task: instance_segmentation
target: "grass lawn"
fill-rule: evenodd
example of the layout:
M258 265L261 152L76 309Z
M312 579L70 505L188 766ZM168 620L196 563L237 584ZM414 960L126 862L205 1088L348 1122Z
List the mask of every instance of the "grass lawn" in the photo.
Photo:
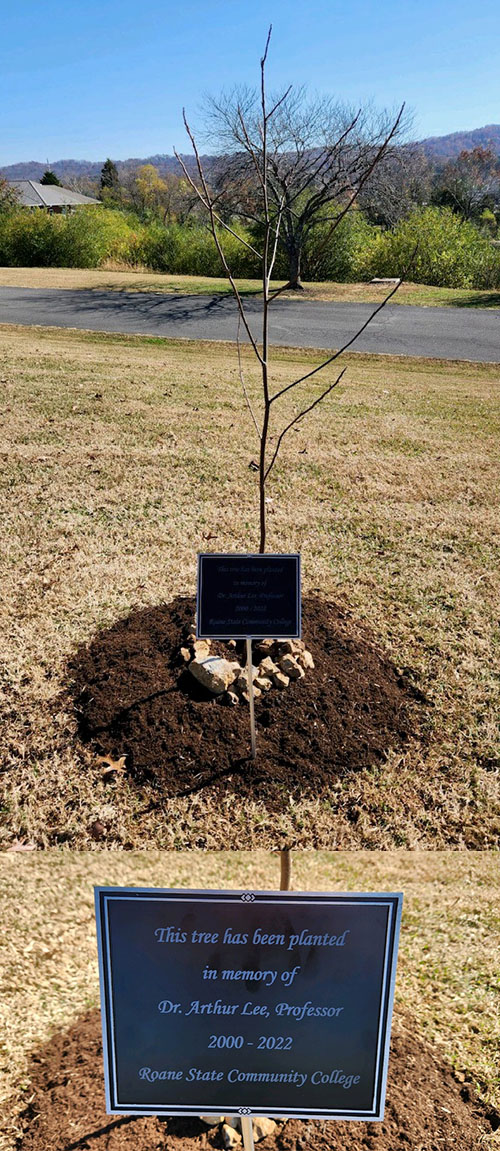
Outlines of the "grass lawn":
M64 664L77 645L130 612L131 606L161 603L194 591L197 550L256 550L257 486L249 464L257 452L252 426L243 408L233 347L67 331L3 327L0 331L0 381L2 385L2 671L4 718L0 739L3 841L90 847L92 824L98 819L110 829L104 846L237 848L274 847L281 837L302 847L484 847L499 843L498 685L499 529L496 495L499 435L498 366L352 355L341 388L287 439L269 491L269 550L302 550L304 593L314 590L348 608L430 701L425 711L426 740L416 737L378 766L332 780L330 798L291 803L285 794L281 815L271 817L261 805L211 798L210 789L160 804L152 784L140 788L127 775L105 780L96 756L77 741L74 715L59 697L67 682ZM273 357L273 381L276 386L318 362L318 352L281 350ZM244 349L249 391L256 387L254 370ZM306 385L314 396L315 378Z
M168 275L140 270L32 268L0 268L0 286L32 288L77 289L91 289L146 292L160 292L170 294L231 294L231 288L226 280L206 277ZM484 290L441 288L405 282L394 296L391 303L427 306L443 306L500 308L500 290ZM379 303L389 291L388 286L365 283L316 283L305 283L303 292L284 292L282 298L314 301ZM261 286L258 280L237 280L241 295L260 294ZM284 284L277 280L272 286L276 289Z
M0 973L5 988L1 1006L2 1056L0 1068L0 1109L4 1116L0 1126L0 1151L15 1151L19 1113L29 1100L28 1064L31 1054L53 1034L70 1026L84 1010L99 1004L92 884L210 888L274 888L280 885L278 854L226 852L220 853L81 853L54 850L44 855L3 857L0 881L3 921ZM487 853L437 852L305 853L292 856L292 888L296 890L357 891L404 891L404 908L397 979L394 1030L408 1026L435 1045L436 1055L452 1064L459 1083L468 1082L487 1104L500 1106L498 983L497 976L500 879L497 856ZM485 1137L484 1148L498 1146L498 1133Z

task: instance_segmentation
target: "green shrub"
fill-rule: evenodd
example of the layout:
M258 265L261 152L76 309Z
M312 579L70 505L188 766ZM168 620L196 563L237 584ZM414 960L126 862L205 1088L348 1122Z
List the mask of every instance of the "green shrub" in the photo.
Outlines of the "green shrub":
M90 268L98 266L108 260L128 262L132 251L139 246L138 241L139 224L134 228L130 219L118 211L109 211L98 208L82 208L69 215L49 214L40 210L17 209L12 212L2 214L0 221L0 263L9 266L32 266L45 267L52 266Z
M165 226L153 223L146 227L141 252L142 262L155 271L177 274L218 277L223 274L223 267L212 237L207 229L196 225L183 225L173 224ZM226 232L224 236L224 247L231 269L237 277L255 276L259 274L259 266L256 257L235 238ZM246 238L245 233L240 232Z
M378 235L379 229L370 223L361 211L351 211L345 215L329 237L329 229L332 225L327 221L317 225L312 231L306 243L302 265L302 277L305 281L312 280L341 282L358 280L360 276L360 268L366 251Z
M85 208L65 217L62 240L61 266L87 268L99 266L108 260L119 262L129 262L132 247L137 246L138 232L142 229L138 223L135 229L132 221L117 210L104 210L100 208Z
M58 265L60 257L59 232L59 218L50 216L44 212L15 209L11 212L3 213L0 219L0 263L5 266L37 266L41 267Z
M479 219L480 225L483 230L493 238L497 237L498 227L496 216L490 208L485 208L482 212Z
M397 276L407 271L407 279L432 285L471 288L494 288L500 286L500 251L492 245L485 225L491 226L491 220L484 221L482 228L463 220L449 209L434 206L417 209L393 231L384 232L367 221L360 210L346 215L328 239L329 221L316 225L305 243L302 267L303 280L353 281L370 279L374 276ZM143 223L131 212L106 207L82 208L67 216L16 208L0 212L0 264L7 266L51 266L87 268L98 267L110 261L133 267L141 264L155 271L181 275L221 277L223 267L211 234L197 222L162 224L157 220ZM222 237L229 264L235 276L244 278L261 277L260 262L254 254L227 231ZM281 249L273 273L275 279L286 279L288 274L286 255ZM251 232L241 231L242 238L260 244ZM416 248L412 266L407 266Z
M500 253L492 245L488 237L472 223L463 220L450 209L432 206L417 209L392 232L379 233L374 242L367 246L360 261L360 273L365 280L375 276L392 277L406 273L408 279L414 282L438 286L470 288L494 288L500 286Z
M0 214L0 263L6 266L51 266L87 268L98 267L108 261L135 266L141 263L155 271L202 276L220 276L223 272L222 264L213 240L207 229L195 224L183 225L174 224L163 226L158 220L144 224L129 212L100 207L79 209L68 215L50 214L37 210L16 209ZM258 260L237 239L226 232L224 236L224 246L231 266L236 276L243 277L259 275Z

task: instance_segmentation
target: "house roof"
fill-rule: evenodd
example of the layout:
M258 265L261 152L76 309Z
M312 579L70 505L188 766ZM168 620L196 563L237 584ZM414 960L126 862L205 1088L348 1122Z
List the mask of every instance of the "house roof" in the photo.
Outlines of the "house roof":
M45 185L35 180L15 180L10 182L11 186L17 190L19 195L19 203L23 206L52 207L75 206L81 205L100 204L100 201L95 198L87 196L66 188L55 185Z

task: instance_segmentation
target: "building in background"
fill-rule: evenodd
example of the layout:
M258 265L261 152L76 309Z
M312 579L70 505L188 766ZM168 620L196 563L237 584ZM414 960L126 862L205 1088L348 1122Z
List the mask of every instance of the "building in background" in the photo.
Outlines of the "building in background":
M64 187L50 184L43 184L34 180L16 180L8 182L17 194L17 201L20 206L30 208L40 208L50 213L68 213L78 207L85 206L100 205L100 200L90 197Z

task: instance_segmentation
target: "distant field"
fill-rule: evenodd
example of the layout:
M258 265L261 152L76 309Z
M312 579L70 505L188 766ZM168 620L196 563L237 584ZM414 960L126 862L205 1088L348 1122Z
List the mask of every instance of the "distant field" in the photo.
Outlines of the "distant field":
M141 271L127 271L110 269L88 270L49 268L0 268L0 286L15 287L119 290L188 294L228 294L231 290L226 280L205 277L177 276ZM500 308L500 290L483 291L468 289L438 288L424 285L407 283L402 286L393 298L393 303L427 306L443 306ZM349 302L379 302L389 289L381 284L305 283L303 292L283 292L283 298L290 299ZM238 286L242 295L259 294L262 288L257 280L238 280ZM275 281L273 288L283 287L283 281Z
M128 776L105 780L95 754L77 741L75 719L59 696L67 684L65 664L74 649L138 605L158 604L194 591L197 550L255 550L257 489L249 464L257 448L243 408L233 347L53 330L0 329L2 404L2 673L4 716L1 739L3 843L93 845L92 826L97 819L108 828L103 847L272 847L283 838L305 847L486 847L499 843L498 667L500 583L498 502L499 367L356 355L351 358L341 389L287 441L269 493L269 548L302 551L305 593L315 589L349 610L426 697L427 739L416 738L376 767L332 777L329 799L284 800L282 813L271 817L259 802L241 804L233 790L220 801L209 790L159 803L153 784L139 786ZM274 355L273 382L279 384L318 362L318 352L280 350ZM250 392L257 384L245 350ZM314 396L314 379L305 394Z
M0 886L3 915L3 939L0 945L0 977L5 988L0 1009L3 1040L0 1073L0 1150L15 1151L20 1112L29 1102L28 1066L31 1054L57 1032L65 1032L85 1010L98 1005L98 981L92 891L92 884L205 888L276 888L279 884L278 853L206 852L89 853L52 851L44 855L3 857ZM491 1107L500 1107L498 1060L499 1032L497 969L500 881L497 858L489 853L360 852L306 853L292 855L292 886L294 890L364 891L404 891L404 907L396 990L394 1032L408 1026L435 1046L436 1057L451 1063L459 1084L470 1086ZM484 1137L484 1151L498 1146L498 1132Z

